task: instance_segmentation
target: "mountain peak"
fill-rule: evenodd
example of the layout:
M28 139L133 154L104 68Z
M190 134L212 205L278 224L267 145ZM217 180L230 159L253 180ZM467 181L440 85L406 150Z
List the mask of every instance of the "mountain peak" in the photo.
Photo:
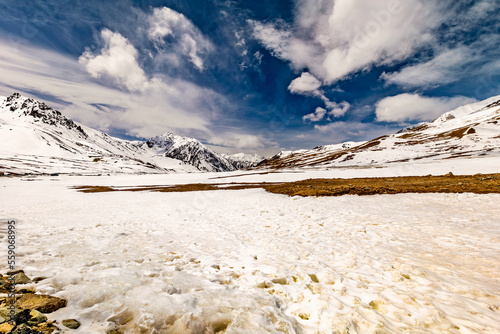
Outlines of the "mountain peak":
M167 132L162 135L150 138L142 147L146 147L155 154L180 160L186 163L190 164L203 171L231 171L236 169L230 161L225 157L214 152L199 141L197 139L193 138L176 135L170 132Z
M75 130L85 137L87 137L87 135L81 126L76 124L74 121L64 116L58 111L53 109L43 102L35 100L31 98L25 97L16 92L9 96L0 104L0 108L4 109L6 108L13 113L17 113L20 116L24 116L28 117L28 120L34 122L40 122L54 126L62 126L71 130Z

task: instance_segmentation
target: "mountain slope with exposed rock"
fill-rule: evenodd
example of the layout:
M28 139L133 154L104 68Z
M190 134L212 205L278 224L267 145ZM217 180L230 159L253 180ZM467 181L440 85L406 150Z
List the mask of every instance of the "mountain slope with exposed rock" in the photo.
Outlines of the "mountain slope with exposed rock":
M195 139L168 134L152 138L146 142L122 140L80 124L66 117L43 102L15 93L8 97L0 97L0 173L9 174L52 174L65 173L72 174L137 173L160 173L209 171L214 172L235 170L239 168L225 157L212 151Z
M171 133L165 133L165 134L151 138L145 143L140 146L140 147L150 151L155 155L162 156L179 160L191 165L194 166L201 171L213 172L228 171L233 171L237 169L227 158L214 152L197 140L193 138L179 136Z

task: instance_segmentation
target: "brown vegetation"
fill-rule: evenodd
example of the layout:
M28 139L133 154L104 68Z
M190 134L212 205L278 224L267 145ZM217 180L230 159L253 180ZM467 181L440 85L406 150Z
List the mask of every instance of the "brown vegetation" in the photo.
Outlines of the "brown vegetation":
M236 190L256 188L262 188L269 192L294 196L337 196L349 194L354 195L364 195L410 193L477 193L481 194L488 193L500 193L500 174L482 174L457 176L450 173L442 176L420 176L346 179L310 179L296 182L276 183L264 183L196 184L189 184L169 186L144 186L125 188L116 188L101 186L88 186L74 187L79 191L89 193L116 191L140 191L173 192L205 191L216 190Z
M328 179L313 179L278 185L265 186L266 190L274 193L285 194L291 196L338 196L347 194L356 195L390 194L405 193L463 193L467 192L474 193L500 193L500 174L491 174L485 175L481 174L465 176L455 176L451 173L443 176L402 177L386 178Z

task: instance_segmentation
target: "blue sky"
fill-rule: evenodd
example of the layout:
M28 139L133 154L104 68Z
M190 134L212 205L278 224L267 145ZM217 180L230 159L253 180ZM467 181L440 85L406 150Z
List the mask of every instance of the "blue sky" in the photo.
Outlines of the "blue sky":
M107 1L49 0L43 1L3 0L0 6L0 95L8 95L15 91L44 100L75 120L122 138L145 138L167 132L196 137L220 152L255 152L271 154L283 149L311 148L318 145L370 139L435 117L458 106L500 94L500 6L497 0L460 1L442 0L297 0L293 1L179 0Z

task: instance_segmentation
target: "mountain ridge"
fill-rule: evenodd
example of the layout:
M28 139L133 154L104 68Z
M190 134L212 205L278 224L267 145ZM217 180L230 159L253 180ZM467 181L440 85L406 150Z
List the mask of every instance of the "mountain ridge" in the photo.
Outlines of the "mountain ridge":
M432 121L404 129L394 134L385 135L365 142L353 143L352 147L343 147L338 145L328 145L309 150L303 150L280 153L259 163L257 169L331 168L336 167L367 167L380 166L394 163L480 157L487 155L500 155L500 95L482 101L463 106L443 114Z
M232 171L237 169L229 159L212 151L194 138L171 135L173 149L154 150L153 146L154 137L145 142L124 140L112 137L105 133L75 122L43 102L15 93L7 97L0 97L0 172L6 174L53 174L57 173L78 174L123 173L152 173L197 172L202 171L209 172Z

